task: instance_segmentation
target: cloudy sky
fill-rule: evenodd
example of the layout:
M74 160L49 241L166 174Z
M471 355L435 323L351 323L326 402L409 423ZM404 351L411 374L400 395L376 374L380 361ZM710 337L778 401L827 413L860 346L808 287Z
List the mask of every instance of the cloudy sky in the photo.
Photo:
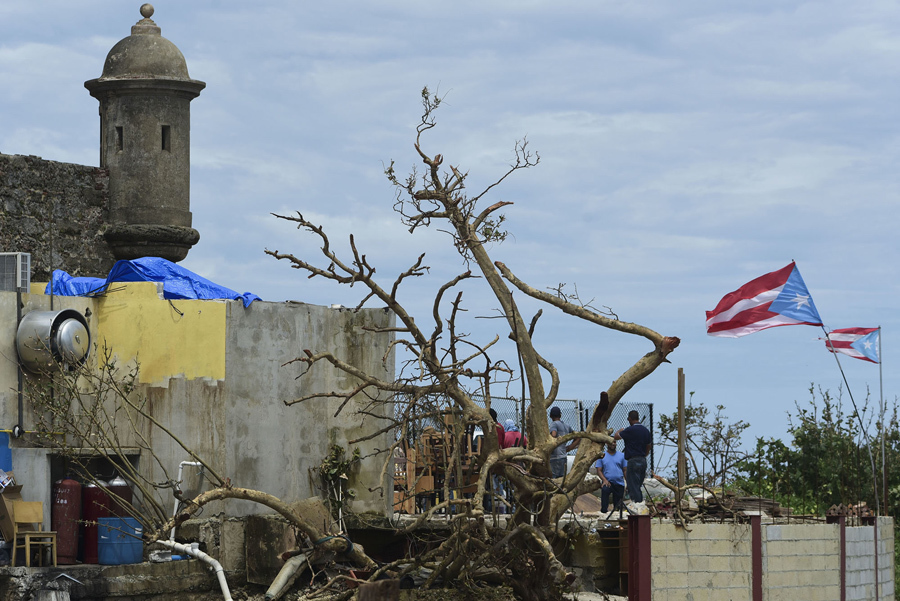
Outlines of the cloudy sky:
M424 251L432 274L413 283L401 298L426 320L432 291L464 268L439 230L411 235L398 223L382 168L393 159L401 172L417 163L412 145L423 85L447 96L436 130L425 139L424 149L469 172L469 191L479 191L504 172L516 140L525 137L541 157L540 165L507 181L488 198L516 203L506 211L511 237L491 252L534 286L544 288L562 283L629 320L683 340L671 361L631 391L625 400L654 403L656 413L675 411L677 368L683 366L693 398L753 424L747 436L784 436L794 401L806 402L811 382L835 392L842 382L835 361L818 339L822 329L806 326L775 328L736 340L707 337L704 316L724 294L795 259L827 327L883 326L885 398L897 396L898 254L897 231L900 4L883 0L844 2L654 0L421 2L158 0L153 19L186 56L191 76L208 84L192 105L192 212L201 240L183 264L215 282L271 300L354 305L361 292L306 278L262 252L267 248L315 258L316 243L269 214L299 211L324 226L340 249L351 231L386 283ZM97 104L82 83L100 75L106 54L139 18L139 3L116 0L0 2L0 152L96 166L99 152ZM586 325L548 310L535 336L540 351L561 370L561 398L595 400L606 386L650 348L644 340ZM857 403L879 395L878 366L844 357L843 366ZM471 317L492 315L496 305L479 282L465 291ZM471 319L472 339L492 339L497 321Z

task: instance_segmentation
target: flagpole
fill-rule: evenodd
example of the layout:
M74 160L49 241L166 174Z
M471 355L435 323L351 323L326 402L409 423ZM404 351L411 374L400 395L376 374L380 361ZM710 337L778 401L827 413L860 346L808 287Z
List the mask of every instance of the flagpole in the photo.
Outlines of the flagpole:
M874 492L876 507L876 516L880 513L879 492L879 488L877 482L877 472L871 447L871 442L867 430L866 430L859 411L854 399L848 382L837 355L838 354L833 345L828 332L822 324L828 347L831 351L836 361L849 395L860 425L862 433L865 438L870 461L872 474L874 483Z
M888 515L888 488L886 476L885 449L885 428L884 424L885 408L883 396L882 357L882 334L881 327L879 324L878 329L878 341L879 345L878 350L879 376L880 399L882 416L881 421L882 478L883 486L883 497L885 505L884 514ZM876 518L873 537L875 540L875 564L876 568L875 579L875 587L876 599L878 596L878 546L877 542L878 528L878 518Z
M881 439L882 471L883 497L885 505L884 514L888 516L888 490L886 474L885 434L885 407L883 395L883 379L882 356L882 333L881 326L878 326L878 341L879 345L878 349L879 371L880 404L881 406Z

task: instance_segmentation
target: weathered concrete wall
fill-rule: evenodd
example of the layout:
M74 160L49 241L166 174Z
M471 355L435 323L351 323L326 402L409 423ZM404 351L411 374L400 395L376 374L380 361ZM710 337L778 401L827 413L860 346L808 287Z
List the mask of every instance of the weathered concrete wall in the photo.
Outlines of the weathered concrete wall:
M299 379L300 365L283 365L306 349L332 351L350 363L385 380L393 379L394 361L381 362L392 335L363 333L363 326L389 327L392 315L382 310L349 311L295 303L256 303L245 309L239 301L166 301L155 283L128 283L103 298L54 297L54 309L72 308L86 314L93 341L109 346L121 366L140 364L140 388L146 395L152 415L234 485L262 490L289 502L317 495L308 471L321 463L334 443L350 449L349 441L383 426L376 418L361 419L355 412L365 401L352 401L335 417L341 399L324 398L288 407L283 402L311 392L350 391L357 383L329 366L317 366ZM0 350L6 359L0 363L0 430L20 423L17 412L16 325L16 293L0 292ZM14 466L26 499L44 501L49 525L51 479L48 449L35 448L35 439L28 435L11 443ZM148 427L147 435L158 462L143 452L140 462L142 471L154 482L176 479L179 463L191 457L158 427ZM359 495L352 505L356 511L386 511L387 501L379 489L382 457L365 459L349 483ZM238 516L269 512L266 507L238 501L209 506L204 515ZM195 468L186 470L183 489L190 496L208 488ZM40 294L24 294L23 312L50 309L50 297ZM390 433L359 444L363 457L390 445ZM27 430L34 429L35 417L26 397L21 425ZM132 446L136 440L121 429L125 446ZM164 505L171 508L174 500L166 490ZM376 414L391 408L374 408Z
M162 284L146 282L123 284L117 283L112 291L97 300L97 342L108 347L123 361L138 360L140 365L140 382L150 386L167 387L171 377L182 377L188 380L224 380L226 376L225 367L225 337L227 308L231 301L174 300L170 302L162 299Z
M62 269L75 276L105 277L115 261L101 233L101 228L108 222L109 198L109 175L106 169L44 160L39 157L0 154L0 252L29 252L32 259L32 280L48 281L52 269Z
M672 524L653 523L651 530L651 583L654 599L692 599L696 601L717 601L721 599L736 601L752 599L750 578L751 572L751 537L749 525L727 524L691 524L689 532Z
M861 601L876 598L875 585L874 529L868 526L846 528L846 601ZM894 599L894 568L893 561L894 539L892 521L884 518L878 518L878 549L879 599Z
M571 540L571 550L565 562L569 566L580 570L581 586L587 591L601 590L606 591L614 591L620 589L620 572L627 572L629 566L624 562L625 552L619 548L627 544L627 532L617 527L616 523L604 522L589 529L576 529Z
M290 502L317 495L310 481L310 469L319 466L333 443L350 450L349 441L384 427L386 422L356 414L370 402L364 395L352 401L335 417L342 399L315 399L287 407L283 402L316 392L349 391L358 385L356 380L322 362L307 372L302 363L283 365L307 349L313 352L331 351L338 357L381 379L393 380L394 359L385 364L381 361L391 339L390 335L365 333L363 327L387 327L392 323L390 314L383 310L368 310L357 312L298 303L255 303L245 309L238 303L231 304L228 320L226 369L228 382L225 401L228 408L227 425L226 472L241 476L241 485L253 488L267 484L271 493ZM377 479L384 456L368 460L348 485L358 493L353 505L355 511L373 510L383 514L387 508L388 496L368 489L385 485ZM391 441L390 434L386 434L357 444L363 456L388 447ZM229 510L233 515L258 512L245 503L240 503L240 509ZM370 408L377 416L390 409L383 406Z
M840 583L840 547L839 526L820 524L791 524L787 525L767 525L763 527L763 585L768 601L815 601L838 598Z
M28 432L34 429L36 421L33 407L27 400L27 382L23 382L22 416L19 417L17 355L15 340L17 324L16 317L17 293L0 292L0 430L11 430L17 423ZM26 433L21 439L10 438L9 445L11 449L13 468L21 484L26 484L21 493L25 501L44 501L45 521L49 528L50 509L49 502L51 489L49 461L46 449L34 448L34 434ZM82 298L55 297L53 305L54 310L72 309L84 314L88 308L96 309L94 300ZM34 310L50 310L50 298L42 294L22 294L22 314ZM93 323L93 317L87 317L89 324ZM41 287L34 284L33 289Z
M171 304L161 299L161 286L154 283L135 283L125 286L103 298L53 297L52 309L74 309L85 315L96 347L92 353L107 344L123 367L140 362L142 380L152 380L145 388L158 419L193 444L198 454L216 461L218 451L218 465L224 465L221 443L215 437L222 432L215 428L219 384L224 382L224 351L225 305L216 301L179 301L185 315L179 316ZM28 382L25 378L21 420L18 414L18 376L16 366L16 293L0 292L0 347L7 360L0 363L0 429L10 429L18 423L27 431L35 429L37 421L33 406L28 400ZM22 494L26 500L44 501L46 522L49 526L49 500L52 486L48 450L35 447L35 436L29 433L20 439L11 441L13 466L21 483L26 484ZM179 462L187 458L185 452L163 433L156 430L151 437L174 480ZM51 310L51 298L41 293L22 294L22 315L34 310ZM119 431L122 446L134 447L136 438L124 420ZM167 477L145 457L145 463L155 481L165 481ZM160 389L173 398L174 402L159 402ZM197 340L208 342L205 353ZM34 283L31 290L41 290L43 285ZM217 336L220 342L217 346L210 341ZM209 374L220 376L221 380L210 379ZM224 413L219 416L218 423L224 423ZM186 380L183 374L188 374L195 379ZM190 303L201 303L200 309Z

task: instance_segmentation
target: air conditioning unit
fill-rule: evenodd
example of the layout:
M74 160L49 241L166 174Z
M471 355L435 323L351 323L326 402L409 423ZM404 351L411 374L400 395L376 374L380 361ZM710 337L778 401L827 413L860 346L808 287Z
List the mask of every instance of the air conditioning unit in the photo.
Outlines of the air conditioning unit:
M31 268L30 253L14 252L0 252L0 291L23 292L28 292L30 287Z

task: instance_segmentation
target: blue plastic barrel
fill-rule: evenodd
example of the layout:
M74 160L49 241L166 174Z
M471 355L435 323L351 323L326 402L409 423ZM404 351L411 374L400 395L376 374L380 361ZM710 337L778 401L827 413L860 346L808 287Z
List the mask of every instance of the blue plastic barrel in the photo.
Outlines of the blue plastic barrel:
M0 469L7 472L12 471L12 454L9 445L9 434L4 432L5 433L0 433Z
M136 518L109 517L100 517L98 521L98 549L99 565L117 565L138 563L142 562L143 549L142 534L142 527Z

